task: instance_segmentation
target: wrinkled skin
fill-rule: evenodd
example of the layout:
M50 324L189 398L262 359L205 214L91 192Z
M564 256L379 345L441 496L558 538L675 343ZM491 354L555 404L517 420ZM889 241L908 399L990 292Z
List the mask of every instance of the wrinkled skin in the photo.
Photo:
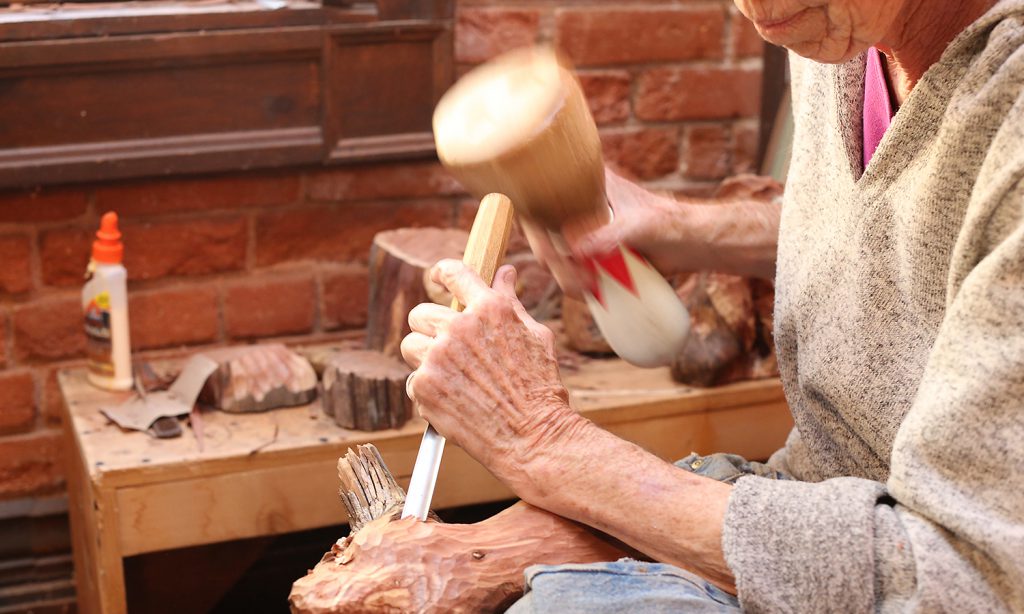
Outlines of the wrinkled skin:
M786 47L809 59L826 63L837 63L847 61L880 41L893 30L903 11L917 4L920 0L735 0L736 5L744 15L754 23L762 37L775 44Z
M530 462L535 451L551 443L582 419L568 408L568 393L560 381L552 331L532 319L515 296L516 269L505 265L496 273L493 287L489 287L470 269L455 260L442 260L431 272L433 280L449 289L466 307L462 314L437 304L420 304L408 315L412 332L404 339L401 347L404 358L416 370L407 388L422 415L441 433L468 452L512 487L530 488L522 468ZM465 419L474 415L481 419Z

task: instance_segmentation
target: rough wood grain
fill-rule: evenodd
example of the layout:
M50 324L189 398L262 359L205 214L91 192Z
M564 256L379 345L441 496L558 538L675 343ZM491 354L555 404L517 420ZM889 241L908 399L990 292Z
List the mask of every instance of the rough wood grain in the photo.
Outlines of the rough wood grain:
M770 282L714 273L702 273L692 277L677 289L691 316L691 330L686 344L679 352L672 366L672 376L676 381L697 386L717 386L737 381L770 377L778 374L772 338L773 331L771 318L774 289Z
M333 417L336 423L345 428L369 431L401 427L412 415L412 403L406 394L405 383L411 371L407 365L400 360L372 350L349 350L335 353L326 360L322 376L323 397L322 404L324 412Z
M367 348L380 351L387 355L400 358L400 342L410 331L407 320L409 311L418 304L431 301L424 286L424 273L438 261L444 258L462 259L469 233L458 229L422 228L404 228L379 233L375 236L369 258L369 272L370 286L366 343Z
M396 519L405 497L373 445L364 445L339 460L342 496L350 516L352 534L336 542L312 571L295 582L288 600L294 614L318 614L356 612L497 612L505 609L524 592L523 570L531 564L577 563L615 560L627 553L612 540L585 527L521 502L486 521L468 525L441 524L434 518L423 523L414 518Z
M251 412L307 404L316 397L317 379L315 372L307 360L281 344L259 344L261 345L238 346L205 351L204 354L219 363L219 367L208 379L200 395L200 402L231 412Z

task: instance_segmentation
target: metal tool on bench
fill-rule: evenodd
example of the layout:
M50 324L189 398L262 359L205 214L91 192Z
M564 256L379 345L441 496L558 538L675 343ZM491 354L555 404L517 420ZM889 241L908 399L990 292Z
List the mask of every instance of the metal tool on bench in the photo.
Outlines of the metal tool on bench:
M488 194L482 199L471 230L463 259L464 263L478 273L485 282L490 284L505 254L512 224L513 208L508 198L500 194ZM429 424L424 433L413 470L402 513L402 518L413 516L425 521L430 507L445 443L445 439ZM454 298L451 307L459 312L465 307Z
M565 292L583 295L602 333L618 356L640 367L669 365L689 335L689 315L669 283L638 253L625 244L578 263L569 252L570 239L609 223L613 215L605 194L605 179L599 135L579 84L571 69L553 49L538 46L509 52L469 72L442 97L435 110L433 122L438 155L443 164L475 195L498 191L510 197L533 252L546 261Z

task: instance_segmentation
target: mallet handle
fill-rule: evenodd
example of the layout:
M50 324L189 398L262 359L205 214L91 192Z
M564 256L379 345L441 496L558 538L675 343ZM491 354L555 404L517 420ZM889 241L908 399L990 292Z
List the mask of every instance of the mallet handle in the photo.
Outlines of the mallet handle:
M490 284L505 254L511 229L513 212L511 201L503 195L491 193L485 196L481 202L472 227L463 259L464 263L478 273L485 283ZM413 516L425 521L430 507L446 439L429 425L424 433L414 466L401 518ZM452 309L460 312L465 307L453 298Z

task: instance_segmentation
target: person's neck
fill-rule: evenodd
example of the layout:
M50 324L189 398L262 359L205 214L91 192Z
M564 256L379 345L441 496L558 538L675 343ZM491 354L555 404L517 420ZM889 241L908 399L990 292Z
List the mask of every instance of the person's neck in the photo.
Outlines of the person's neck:
M964 0L957 2L926 0L906 0L901 12L900 27L889 33L875 46L886 55L887 65L897 102L900 106L913 88L929 68L937 62L949 44L961 32L996 4L996 0Z

